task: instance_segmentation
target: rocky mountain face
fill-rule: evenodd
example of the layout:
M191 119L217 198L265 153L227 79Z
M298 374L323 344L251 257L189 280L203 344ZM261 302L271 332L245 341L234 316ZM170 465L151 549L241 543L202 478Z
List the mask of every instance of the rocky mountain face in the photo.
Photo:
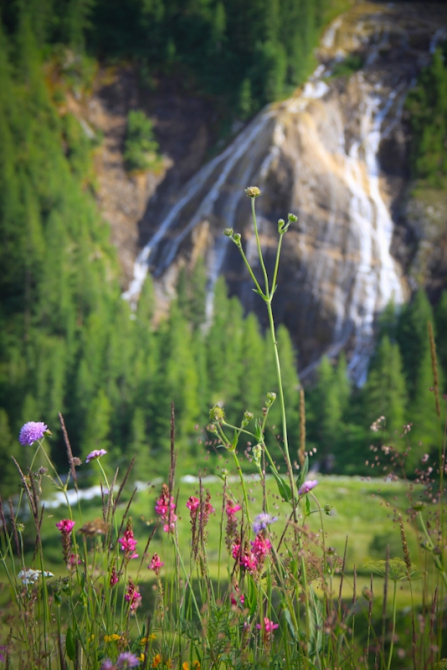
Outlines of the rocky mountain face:
M287 325L297 346L301 370L310 371L322 354L336 355L342 348L348 352L350 373L358 383L364 379L373 344L375 318L391 299L398 304L408 299L421 267L433 267L432 244L444 232L443 212L409 196L408 135L403 111L405 98L420 68L427 64L438 40L447 35L447 11L440 5L398 4L382 5L362 3L337 20L325 32L318 53L319 65L305 86L288 99L264 109L221 153L201 168L182 186L188 171L180 178L173 165L153 186L145 211L139 219L139 232L144 244L135 262L132 279L124 297L135 304L148 270L153 274L160 305L173 297L179 268L193 266L199 257L206 260L210 306L216 277L224 274L232 294L238 295L247 310L255 310L264 326L264 313L260 298L252 292L252 285L235 246L222 233L227 226L241 233L247 256L256 267L255 243L251 225L250 204L243 191L247 185L259 185L264 195L257 200L258 221L268 269L273 269L277 240L277 220L291 212L298 216L298 222L286 235L274 307L276 320ZM202 157L208 141L202 140ZM433 222L425 226L424 217Z

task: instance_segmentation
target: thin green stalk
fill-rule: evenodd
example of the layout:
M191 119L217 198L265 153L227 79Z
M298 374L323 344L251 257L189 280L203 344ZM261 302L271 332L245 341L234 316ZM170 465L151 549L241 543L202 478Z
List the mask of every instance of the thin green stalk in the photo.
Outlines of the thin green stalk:
M391 642L390 646L388 662L387 666L387 670L390 670L394 646L394 640L396 621L396 602L397 584L397 580L394 580L393 601L393 614L392 625Z
M445 572L444 568L440 559L434 552L435 547L429 534L426 527L421 511L418 512L421 525L423 531L427 541L427 545L428 549L432 552L434 562L436 566L441 575L445 587L447 588L447 576Z
M251 198L252 215L256 240L259 258L264 277L265 285L265 294L267 299L271 299L267 273L264 262L260 241L257 224L255 208L255 198Z

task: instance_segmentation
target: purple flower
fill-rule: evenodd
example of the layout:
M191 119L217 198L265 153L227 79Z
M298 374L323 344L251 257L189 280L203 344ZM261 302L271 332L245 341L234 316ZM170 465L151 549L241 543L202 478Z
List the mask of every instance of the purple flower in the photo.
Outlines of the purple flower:
M110 659L106 659L102 664L100 670L114 670L115 667L113 663Z
M267 526L277 521L277 517L273 517L269 514L264 512L257 515L253 523L253 531L256 535L260 533L261 530L266 530Z
M122 652L118 657L116 667L120 670L125 670L123 669L138 667L140 663L138 657L130 652Z
M317 486L318 482L317 480L311 480L304 482L304 484L299 488L298 493L299 495L303 495L308 493L314 488Z
M42 439L46 431L48 430L47 425L42 422L27 422L22 426L19 436L19 441L22 446L31 445L36 441Z
M92 460L97 459L107 454L107 451L103 449L98 449L100 450L95 450L89 453L87 457L86 458L85 462L88 463Z

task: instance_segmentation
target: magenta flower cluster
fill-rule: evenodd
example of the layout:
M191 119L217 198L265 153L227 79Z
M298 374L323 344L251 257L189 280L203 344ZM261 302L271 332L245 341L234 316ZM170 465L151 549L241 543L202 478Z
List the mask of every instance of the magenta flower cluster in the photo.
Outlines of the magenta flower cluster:
M48 429L47 425L42 422L28 422L23 425L20 431L19 437L19 441L22 446L32 445L34 442L43 438L45 433Z
M135 553L135 549L137 544L137 540L135 540L132 528L128 528L125 532L123 537L118 539L118 541L121 545L121 549L125 552L125 557L128 559L133 559L138 557L138 553Z
M98 450L94 450L87 455L85 462L88 463L92 460L98 459L99 458L107 454L107 451L104 449L100 449Z
M269 553L272 546L270 540L261 532L256 536L255 540L251 542L251 551L249 551L247 547L243 550L239 541L235 542L232 547L232 555L235 560L239 560L240 565L244 568L251 574L261 570L266 557Z
M175 522L177 521L177 517L174 512L176 508L173 496L169 496L169 490L167 485L163 483L162 492L155 505L155 511L161 518L164 523L163 528L164 532L173 532L175 527Z

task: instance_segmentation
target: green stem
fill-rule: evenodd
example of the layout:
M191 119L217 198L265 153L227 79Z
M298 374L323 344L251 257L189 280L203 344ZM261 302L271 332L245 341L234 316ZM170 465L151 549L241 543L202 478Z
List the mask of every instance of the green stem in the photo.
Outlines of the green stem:
M427 541L427 545L429 549L432 553L434 562L438 570L441 574L445 587L447 588L447 577L444 568L440 559L437 555L433 553L435 547L430 536L428 532L421 512L419 510L419 517L421 525L423 531Z
M278 272L281 249L283 237L283 234L280 234L280 236L277 251L274 273L273 277L272 286L271 297L275 291Z
M281 368L277 344L274 319L270 300L267 304L271 336L274 349L276 367L279 393L281 411L284 447L286 462L290 483L292 495L292 503L294 507L295 495L295 488L293 476L293 471L289 452L287 426L287 421L284 396L282 380Z
M265 285L265 294L267 299L271 299L268 280L268 277L264 262L263 257L260 241L257 224L255 208L255 198L251 198L252 215L257 246L259 258L264 277Z
M394 638L396 622L396 602L397 584L397 580L394 580L393 603L393 615L392 628L391 641L388 661L387 670L390 670L393 652L394 644Z

